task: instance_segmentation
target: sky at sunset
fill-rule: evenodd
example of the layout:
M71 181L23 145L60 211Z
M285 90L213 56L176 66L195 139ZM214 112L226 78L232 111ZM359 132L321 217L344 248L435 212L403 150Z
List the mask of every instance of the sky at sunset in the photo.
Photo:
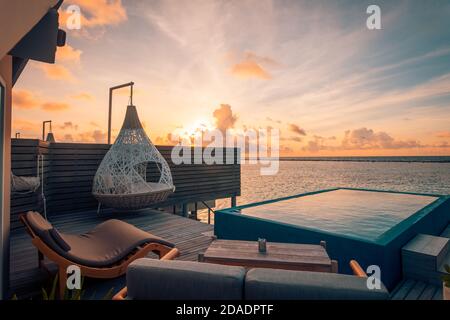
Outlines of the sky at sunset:
M20 132L22 138L40 138L42 121L51 119L57 141L106 143L108 96L108 87L131 81L136 83L134 100L145 129L155 144L170 144L169 134L180 128L186 132L213 129L277 128L281 131L280 150L282 156L415 155L450 155L450 1L389 1L205 0L182 1L176 0L66 0L60 12L70 4L80 5L83 16L81 30L67 30L67 46L58 50L55 65L30 62L15 87L13 98L13 133ZM128 100L126 89L114 95L113 134L118 134ZM366 8L371 4L378 4L381 9L382 30L369 30L366 26ZM63 13L60 27L65 27Z

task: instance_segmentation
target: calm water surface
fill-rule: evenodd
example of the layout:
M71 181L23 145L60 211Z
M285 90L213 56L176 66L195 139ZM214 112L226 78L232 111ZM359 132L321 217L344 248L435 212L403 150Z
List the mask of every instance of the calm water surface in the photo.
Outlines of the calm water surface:
M363 162L341 161L280 161L280 166L278 174L274 176L261 176L259 166L245 164L241 166L241 195L237 201L239 205L282 197L307 192L337 187L348 187L425 193L442 194L450 194L450 163L398 162ZM229 207L231 202L227 199L216 201L216 209ZM198 217L207 222L207 211L200 211Z

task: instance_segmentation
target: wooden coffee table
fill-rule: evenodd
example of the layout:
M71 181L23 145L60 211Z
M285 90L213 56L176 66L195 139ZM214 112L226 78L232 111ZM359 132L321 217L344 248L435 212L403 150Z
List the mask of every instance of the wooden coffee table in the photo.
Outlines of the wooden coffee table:
M338 273L338 268L337 261L331 260L328 255L325 248L326 244L322 241L321 245L299 244L283 243L267 242L267 250L265 254L258 251L258 241L253 241L219 240L214 240L204 254L199 254L199 261L218 264L240 266L251 268L269 268L280 269Z

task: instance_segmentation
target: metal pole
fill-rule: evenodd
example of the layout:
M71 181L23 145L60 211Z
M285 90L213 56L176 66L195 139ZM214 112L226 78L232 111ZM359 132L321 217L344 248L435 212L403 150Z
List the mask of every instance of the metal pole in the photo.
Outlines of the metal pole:
M51 125L52 121L50 120L46 121L43 121L42 137L43 142L44 141L46 140L45 133L45 128L47 123L51 124L50 125L50 132L52 131L52 127Z
M133 90L134 82L130 82L124 84L112 87L109 90L109 103L108 122L108 144L111 144L111 135L112 115L112 105L113 91L117 89L123 88L129 86L131 87L130 96L131 100L131 104L133 103L132 98L133 94Z
M112 144L111 143L111 125L112 107L112 96L113 90L114 89L110 88L109 93L109 105L108 122L108 145Z
M236 207L237 203L236 198L236 196L232 196L234 197L231 197L231 207Z

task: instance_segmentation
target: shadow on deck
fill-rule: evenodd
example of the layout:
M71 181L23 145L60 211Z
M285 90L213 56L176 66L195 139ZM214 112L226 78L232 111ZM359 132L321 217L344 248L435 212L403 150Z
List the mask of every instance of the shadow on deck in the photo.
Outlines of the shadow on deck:
M103 213L99 215L94 211L89 211L49 217L50 222L61 232L77 234L87 232L103 221L113 218L122 220L162 238L174 243L181 252L179 260L187 260L196 261L199 253L205 251L211 242L213 233L213 226L172 214L146 209L133 214L123 214ZM35 296L40 296L42 287L50 287L53 276L38 267L38 262L37 252L24 228L20 228L11 232L11 239L10 294L16 294L19 299L29 298ZM87 280L84 286L86 290L85 297L101 297L113 287L115 293L125 285L125 278L121 277L113 280ZM53 268L55 275L57 268Z

